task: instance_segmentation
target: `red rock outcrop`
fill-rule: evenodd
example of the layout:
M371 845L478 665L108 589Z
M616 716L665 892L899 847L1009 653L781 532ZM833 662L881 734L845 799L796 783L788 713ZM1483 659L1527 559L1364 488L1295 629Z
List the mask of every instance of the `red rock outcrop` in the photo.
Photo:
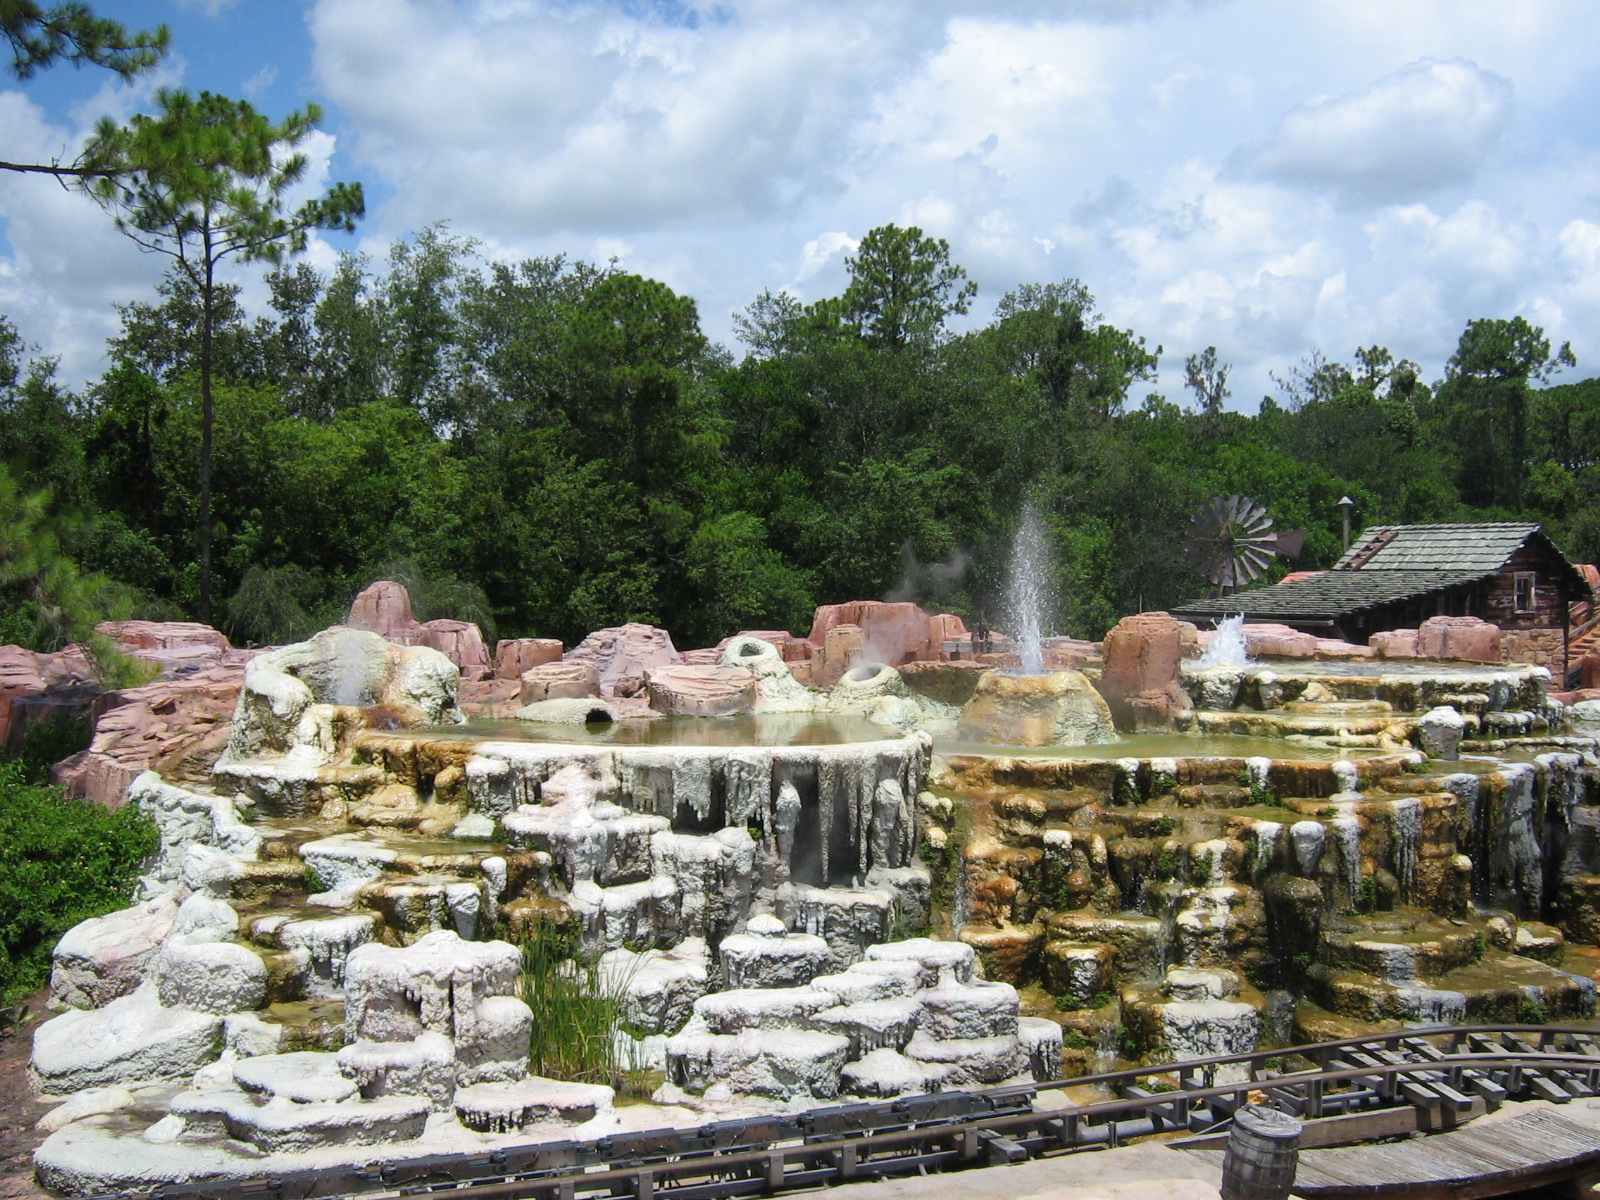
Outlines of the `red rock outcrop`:
M422 624L416 644L424 645L443 653L461 670L463 679L474 681L486 678L493 674L493 668L485 642L476 623L450 619L435 619Z
M46 657L14 645L0 646L0 745L8 745L12 738L12 712L14 700L42 694L47 686L41 667Z
M398 582L384 580L374 582L357 595L351 606L345 623L351 627L379 634L387 640L399 644L413 644L419 623L415 621L408 590Z
M1418 656L1417 641L1419 632L1414 629L1400 629L1374 633L1369 639L1369 646L1379 657L1387 659L1412 659Z
M534 667L561 660L565 647L560 640L547 638L521 638L517 639L503 639L498 642L495 653L495 675L501 679L518 680L524 672Z
M1176 715L1190 707L1179 678L1186 647L1192 646L1198 641L1195 627L1164 612L1146 612L1123 618L1106 636L1103 643L1103 667L1099 686L1119 730L1140 732L1172 729Z
M203 783L209 780L212 767L226 745L229 725L242 683L244 662L255 652L234 652L234 661L172 679L166 679L102 696L97 706L101 709L90 748L57 765L52 777L72 795L86 797L113 809L123 804L128 784L146 769L154 769L175 783Z
M813 652L810 664L809 681L811 685L823 688L832 688L845 673L860 661L871 661L872 657L867 650L867 640L865 632L860 626L846 623L827 628L820 648Z
M682 660L666 630L639 623L629 624L595 631L565 655L564 661L594 663L598 676L599 694L604 697L629 697L641 695L645 691L647 670L658 667L682 665Z
M595 663L587 661L550 662L530 668L519 679L519 697L521 705L552 699L574 699L599 697L599 671Z
M1439 616L1423 621L1418 630L1417 652L1419 657L1484 662L1502 662L1501 632L1498 626L1471 616Z
M657 668L647 671L647 689L651 708L665 715L704 717L729 715L750 712L756 697L755 675L747 668L686 665Z
M864 632L866 658L896 666L909 661L938 659L945 638L964 636L965 632L959 618L947 615L932 617L913 602L853 601L842 604L822 606L816 609L808 640L815 650L823 648L830 630L843 625L856 625Z

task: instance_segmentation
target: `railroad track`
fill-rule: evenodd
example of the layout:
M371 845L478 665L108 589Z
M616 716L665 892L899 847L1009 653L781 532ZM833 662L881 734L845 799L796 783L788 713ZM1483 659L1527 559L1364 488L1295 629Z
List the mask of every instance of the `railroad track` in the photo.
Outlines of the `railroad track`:
M1134 1138L1169 1131L1204 1133L1223 1129L1240 1106L1261 1100L1309 1120L1412 1107L1447 1125L1514 1098L1560 1102L1600 1094L1600 1044L1597 1031L1581 1027L1504 1025L1415 1030L1032 1084L940 1093L705 1124L696 1129L659 1129L582 1141L540 1142L475 1153L396 1160L255 1179L186 1184L107 1194L97 1200L317 1200L325 1198L451 1192L451 1200L583 1200L600 1196L640 1200L701 1200L764 1195L843 1182L1000 1164L1119 1145ZM1113 1099L1065 1107L1035 1102L1048 1093L1087 1087L1115 1094Z

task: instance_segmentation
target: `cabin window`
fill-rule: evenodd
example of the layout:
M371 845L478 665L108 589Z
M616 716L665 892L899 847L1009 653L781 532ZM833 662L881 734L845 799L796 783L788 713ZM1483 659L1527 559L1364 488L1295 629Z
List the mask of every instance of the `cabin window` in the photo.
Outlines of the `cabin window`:
M1530 613L1535 611L1535 574L1531 572L1519 572L1514 575L1514 611L1518 613Z

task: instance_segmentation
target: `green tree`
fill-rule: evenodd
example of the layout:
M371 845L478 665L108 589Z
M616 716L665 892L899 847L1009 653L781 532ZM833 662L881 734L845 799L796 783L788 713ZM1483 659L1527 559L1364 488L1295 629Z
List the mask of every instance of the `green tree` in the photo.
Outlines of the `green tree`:
M1543 330L1520 317L1470 320L1446 368L1446 378L1436 391L1430 412L1457 465L1457 479L1463 499L1476 506L1516 511L1523 502L1530 464L1528 416L1533 381L1546 382L1553 373L1576 362L1568 343L1553 351Z
M1185 361L1185 384L1195 395L1202 413L1212 417L1221 412L1226 399L1232 394L1226 383L1232 364L1220 363L1215 346L1208 346L1202 353L1189 355Z
M1131 385L1153 378L1162 347L1150 353L1142 336L1104 323L1095 310L1093 296L1079 280L1068 280L1061 283L1027 284L1005 295L997 306L995 330L1014 359L1013 369L1036 379L1048 398L1054 414L1076 420L1104 421L1120 413Z
M94 15L87 4L74 0L46 8L32 0L0 0L0 31L10 48L12 72L18 80L27 80L41 70L63 60L77 66L90 64L114 71L126 81L155 66L167 52L171 34L166 26L131 34L121 23ZM85 168L82 159L69 165L56 161L46 164L0 162L0 170L51 175L61 178L92 178L101 172Z
M144 250L171 256L197 290L201 305L202 441L199 474L199 617L211 620L211 485L214 328L218 302L217 268L227 260L278 262L304 248L310 229L351 229L365 209L360 184L337 183L325 194L287 212L285 192L305 174L307 159L295 149L313 129L321 111L313 105L275 125L247 103L205 92L195 95L165 88L156 94L160 115L136 114L126 127L103 119L85 151L85 162L101 171L85 185L87 192L115 215L118 228Z
M851 279L838 303L839 317L869 344L897 350L909 346L931 346L944 332L948 317L966 313L978 289L962 268L951 262L948 241L924 236L921 228L888 224L868 231L846 263Z

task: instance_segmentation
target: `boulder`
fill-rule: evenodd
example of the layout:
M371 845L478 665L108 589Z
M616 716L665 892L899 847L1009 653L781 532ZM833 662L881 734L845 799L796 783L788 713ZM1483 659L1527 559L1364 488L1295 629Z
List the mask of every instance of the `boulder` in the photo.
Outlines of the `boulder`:
M1600 699L1585 699L1573 704L1567 709L1566 717L1573 732L1581 736L1600 737Z
M535 666L523 672L520 677L520 699L524 705L546 700L592 698L600 696L599 671L595 663L590 661L572 661L568 662L552 662Z
M1410 628L1374 633L1369 639L1369 646L1380 658L1397 660L1417 658L1418 654L1418 631Z
M1580 674L1580 688L1585 690L1600 689L1600 652L1592 652L1585 655L1579 660L1578 667Z
M969 700L976 688L978 680L987 668L981 664L971 660L921 661L908 663L899 668L899 674L911 692L937 702L959 708Z
M411 601L407 589L400 583L386 580L374 582L355 597L345 623L352 628L375 633L387 640L399 644L412 644L416 639L419 626L413 616Z
M1039 676L1014 676L995 671L982 675L972 698L963 709L957 735L963 739L1001 745L1029 746L1106 744L1118 740L1107 704L1079 671L1061 671Z
M157 958L156 978L159 998L164 1006L220 1015L258 1009L266 1003L268 974L265 962L259 953L235 942L188 939L208 937L203 934L170 937Z
M493 667L481 632L475 623L450 619L435 619L421 625L418 643L432 648L443 654L459 668L463 678L475 680L485 678L493 673Z
M41 1091L47 1094L66 1094L94 1087L114 1087L147 1081L186 1079L216 1058L221 1049L222 1016L161 1006L153 983L98 1009L72 1010L40 1025L33 1038L32 1069Z
M524 703L520 681L516 679L504 679L492 676L476 680L463 680L458 691L458 707L470 718L503 718L512 716Z
M1450 761L1459 759L1459 746L1465 732L1466 722L1461 713L1451 706L1438 706L1425 713L1415 728L1419 747L1432 758Z
M502 639L497 644L495 654L495 674L499 679L519 680L524 672L532 668L561 661L564 647L560 640L544 638L523 638L519 639Z
M1501 632L1498 626L1475 617L1465 616L1455 617L1441 616L1425 620L1418 629L1417 653L1419 657L1484 662L1502 662Z
M1253 657L1307 659L1317 657L1318 640L1315 635L1294 629L1286 625L1270 623L1247 623L1242 628L1248 654Z
M597 674L599 694L604 697L631 697L645 693L648 671L654 668L681 665L683 661L666 630L639 623L631 623L622 626L599 630L590 634L575 648L567 652L564 661L593 664Z
M1186 650L1199 644L1196 628L1163 612L1148 612L1124 618L1107 634L1103 644L1104 662L1099 686L1117 727L1127 731L1171 730L1176 716L1189 708L1188 698L1180 683L1181 664Z
M9 744L12 739L12 702L21 697L39 695L45 691L47 684L41 669L43 656L14 645L0 647L0 745Z
M703 717L731 715L751 712L756 698L756 678L749 669L739 666L698 666L688 665L650 669L646 674L648 695L651 707L664 715Z
M81 922L61 937L52 954L51 990L53 1001L72 1008L99 1008L137 989L153 966L163 940L170 934L179 908L176 899L168 894L131 907Z

